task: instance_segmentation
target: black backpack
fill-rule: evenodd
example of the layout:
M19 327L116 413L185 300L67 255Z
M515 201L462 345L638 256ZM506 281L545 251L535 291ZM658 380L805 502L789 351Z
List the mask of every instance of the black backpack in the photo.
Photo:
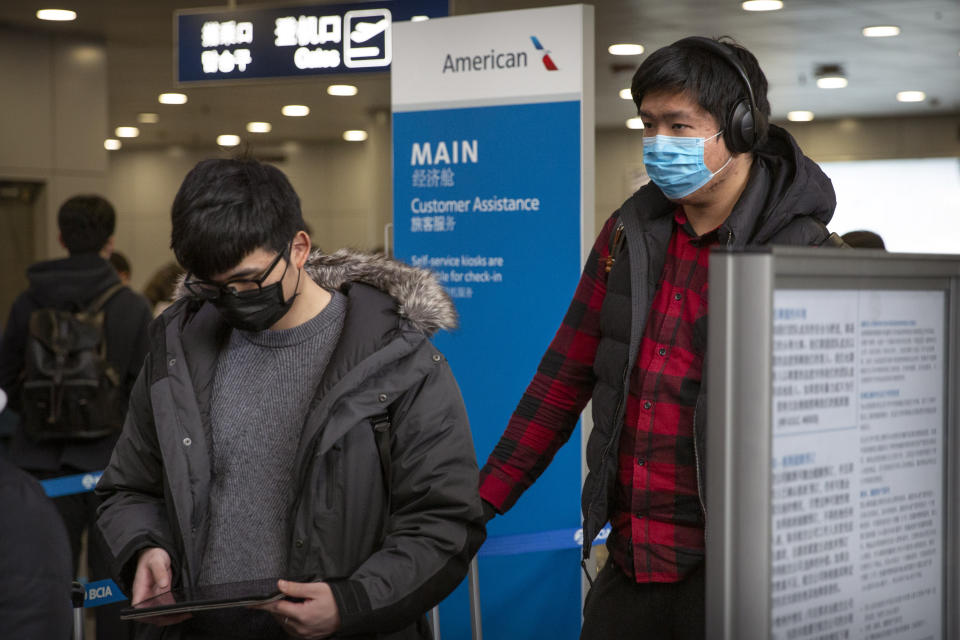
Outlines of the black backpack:
M45 308L34 311L30 316L22 388L22 419L27 435L37 441L94 439L114 433L122 427L127 399L117 372L106 359L103 306L125 286L118 283L99 296L86 308L75 312Z

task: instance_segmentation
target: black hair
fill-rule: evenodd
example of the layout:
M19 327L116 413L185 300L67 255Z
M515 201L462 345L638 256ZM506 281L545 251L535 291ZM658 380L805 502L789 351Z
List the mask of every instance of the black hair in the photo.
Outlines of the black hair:
M86 253L96 253L102 250L115 231L116 215L113 206L103 197L96 195L80 195L69 198L60 208L58 214L58 226L63 243L71 255Z
M848 245L854 248L885 249L885 244L881 236L874 232L867 230L856 230L845 233L841 236L842 240Z
M659 91L673 91L686 92L714 117L721 128L725 128L730 113L741 100L748 100L747 89L743 80L732 65L720 58L719 53L682 40L655 51L642 63L633 76L631 92L639 113L643 98L646 94ZM756 146L762 144L767 135L766 121L770 114L770 106L767 96L768 82L755 56L748 50L729 38L723 37L714 40L721 46L726 48L740 65L749 80L757 110L766 117L758 128Z
M129 261L124 254L114 250L109 257L109 261L114 268L119 273L123 273L132 274L131 267Z
M171 246L179 263L196 277L206 279L234 268L247 255L259 247L279 252L286 249L297 232L304 229L300 200L286 176L278 169L250 158L234 159L208 159L200 162L187 174L173 202L171 214L172 225Z

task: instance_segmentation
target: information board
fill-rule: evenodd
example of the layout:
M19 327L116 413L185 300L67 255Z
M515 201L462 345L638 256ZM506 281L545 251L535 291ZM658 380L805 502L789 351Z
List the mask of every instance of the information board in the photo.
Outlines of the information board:
M902 639L943 639L944 567L945 336L946 296L944 291L775 290L774 294L772 440L771 637L786 640L820 638Z
M593 243L593 36L592 7L570 6L472 15L396 25L391 83L393 110L394 245L395 257L433 271L455 302L460 316L460 330L438 335L434 341L450 362L465 401L481 466L495 446L562 319L575 290L586 249ZM480 555L479 572L484 635L494 638L553 638L574 640L579 636L581 600L580 552L571 534L566 549L552 543L558 530L574 531L580 526L581 446L578 429L539 479L509 513L490 522L488 536L523 536L528 552L509 556ZM470 638L465 593L456 594L439 609L443 639Z
M336 5L324 4L301 4L233 9L215 8L182 10L175 13L175 76L178 83L213 82L388 70L392 60L392 24L418 16L433 18L448 15L447 0L384 0L378 1Z

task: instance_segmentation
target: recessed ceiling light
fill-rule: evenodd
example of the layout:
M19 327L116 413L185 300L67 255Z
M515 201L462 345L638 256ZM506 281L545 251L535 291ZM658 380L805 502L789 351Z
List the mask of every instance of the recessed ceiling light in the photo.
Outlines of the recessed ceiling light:
M236 135L232 134L223 134L217 136L217 144L221 146L237 146L240 142L240 137Z
M870 26L862 28L862 35L866 37L878 38L881 37L891 37L899 35L901 31L898 26L890 25L879 25L875 26Z
M744 10L756 12L779 10L783 8L783 4L782 0L746 0L741 5Z
M814 120L814 112L807 110L797 110L788 112L787 117L789 121L798 122L806 122Z
M832 89L845 88L848 84L847 78L840 76L826 76L817 79L817 86L822 89Z
M412 22L420 22L429 20L429 16L423 15L415 15L410 18L411 23Z
M608 47L608 52L613 55L626 56L641 55L644 51L644 47L639 44L630 44L624 43L622 44L613 44Z
M619 91L619 97L624 100L632 100L632 93L630 88L626 88Z
M639 130L644 128L642 118L638 117L632 117L626 121L626 126L630 129Z
M901 91L896 94L896 99L901 102L923 102L926 98L925 92L913 90L911 91Z
M72 21L76 19L77 15L75 11L63 9L41 9L36 12L36 17L41 20L52 21Z
M139 136L139 130L137 127L129 126L120 126L115 129L115 135L119 138L134 138Z
M110 138L104 140L104 149L111 151L119 150L122 146L121 140Z
M272 129L271 123L267 122L258 122L248 122L246 126L246 131L253 133L269 133Z
M347 130L343 132L342 136L345 141L355 142L364 141L368 138L368 133L364 130Z
M139 113L137 117L138 122L145 124L155 124L159 122L159 115L156 113L143 112L145 113Z
M282 107L281 112L284 116L299 117L307 116L310 112L309 107L304 105L286 105Z
M358 91L357 87L353 85L343 84L335 84L327 87L327 94L334 96L352 96L357 95Z
M163 104L185 104L188 99L186 95L181 93L163 93L158 96L158 101Z

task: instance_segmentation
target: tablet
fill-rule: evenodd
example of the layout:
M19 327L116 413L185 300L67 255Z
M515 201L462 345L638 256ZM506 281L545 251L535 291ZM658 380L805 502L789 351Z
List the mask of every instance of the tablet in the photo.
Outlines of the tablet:
M147 618L152 616L199 612L205 610L220 609L268 603L284 598L277 586L278 577L255 580L197 586L188 590L174 589L133 604L129 607L121 610L120 619L131 620Z

